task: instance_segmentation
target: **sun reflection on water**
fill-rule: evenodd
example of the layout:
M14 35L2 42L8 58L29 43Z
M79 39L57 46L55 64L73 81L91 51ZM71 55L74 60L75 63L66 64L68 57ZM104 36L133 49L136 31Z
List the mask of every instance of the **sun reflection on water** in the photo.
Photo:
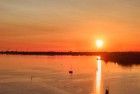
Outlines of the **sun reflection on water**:
M96 78L96 94L100 94L101 82L101 75L102 69L101 68L102 64L101 63L101 59L100 58L102 57L98 56L97 59L97 65Z

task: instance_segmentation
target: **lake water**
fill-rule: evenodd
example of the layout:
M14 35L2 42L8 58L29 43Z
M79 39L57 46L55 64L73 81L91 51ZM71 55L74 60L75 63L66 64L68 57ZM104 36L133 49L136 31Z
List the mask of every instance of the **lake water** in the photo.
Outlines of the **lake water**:
M96 59L100 57L96 56L38 56L10 55L0 55L0 94L105 94L105 89L108 88L109 90L109 94L140 94L140 67L139 65L135 65L131 66L120 65L116 62L105 62L101 60ZM73 73L74 74L69 74L69 73L72 69Z

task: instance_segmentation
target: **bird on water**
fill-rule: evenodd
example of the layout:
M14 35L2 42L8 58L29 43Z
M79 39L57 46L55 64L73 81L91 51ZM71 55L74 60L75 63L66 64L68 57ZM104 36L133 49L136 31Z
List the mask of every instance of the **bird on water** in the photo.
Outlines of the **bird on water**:
M105 94L109 94L109 89L106 89L105 92Z
M72 70L71 70L69 70L69 74L71 74L72 76L73 72Z

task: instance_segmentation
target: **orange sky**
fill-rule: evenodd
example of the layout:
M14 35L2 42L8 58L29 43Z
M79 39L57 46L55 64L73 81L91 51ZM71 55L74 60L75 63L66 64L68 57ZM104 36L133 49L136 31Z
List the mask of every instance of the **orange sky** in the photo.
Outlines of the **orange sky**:
M40 51L71 51L69 50L76 51L96 51L95 40L100 38L104 40L104 46L102 50L107 51L140 51L140 11L140 0L19 0L1 0L0 3L0 50L17 50Z

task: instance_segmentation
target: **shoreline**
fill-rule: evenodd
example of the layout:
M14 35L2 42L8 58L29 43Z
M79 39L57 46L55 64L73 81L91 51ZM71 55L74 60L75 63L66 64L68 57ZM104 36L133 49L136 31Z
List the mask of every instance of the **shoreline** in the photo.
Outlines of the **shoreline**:
M51 51L45 52L41 51L43 52L35 51L0 51L0 54L13 55L53 55L51 56L56 55L70 55L74 56L72 55L76 56L80 56L85 55L85 56L100 55L102 56L107 55L139 55L140 57L140 52L71 52L73 51L65 52L59 52Z

